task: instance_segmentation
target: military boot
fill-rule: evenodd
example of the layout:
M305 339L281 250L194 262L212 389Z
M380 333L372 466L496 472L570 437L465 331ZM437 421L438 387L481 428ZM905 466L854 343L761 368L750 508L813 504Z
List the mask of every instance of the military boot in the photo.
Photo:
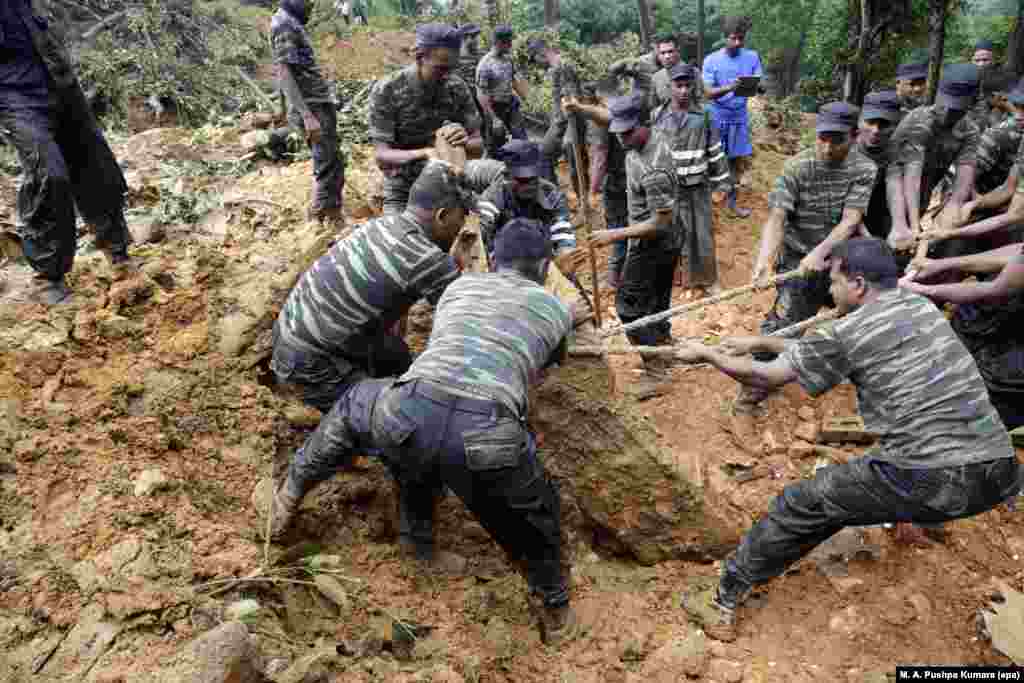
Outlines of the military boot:
M259 536L266 534L268 510L270 514L270 539L275 542L281 540L288 530L298 510L302 498L289 492L286 482L276 487L272 478L263 478L257 485L252 495L252 502L260 521Z
M573 640L581 633L582 629L575 611L568 603L555 607L545 606L539 594L531 592L527 597L527 602L531 613L536 620L541 640L545 645L558 647Z
M436 572L458 576L464 574L468 565L468 559L456 553L437 549L433 546L425 547L409 539L401 538L399 542L399 551L402 556L412 559L425 568Z
M63 277L59 279L55 280L48 279L44 277L39 277L28 296L31 301L51 306L64 302L71 296L71 291L67 286Z

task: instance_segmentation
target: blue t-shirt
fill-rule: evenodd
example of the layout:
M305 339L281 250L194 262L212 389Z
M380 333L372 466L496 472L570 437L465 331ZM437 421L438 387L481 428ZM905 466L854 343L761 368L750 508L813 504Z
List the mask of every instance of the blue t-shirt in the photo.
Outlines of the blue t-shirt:
M725 47L706 57L703 66L703 81L714 88L720 88L734 83L741 76L762 76L762 67L760 57L756 51L741 48L736 57L731 57ZM736 111L746 110L747 98L737 96L733 93L729 93L711 102L713 106Z
M12 98L20 100L26 97L46 97L48 76L45 65L35 51L31 36L25 22L35 21L28 0L3 0L0 4L0 106L10 106Z

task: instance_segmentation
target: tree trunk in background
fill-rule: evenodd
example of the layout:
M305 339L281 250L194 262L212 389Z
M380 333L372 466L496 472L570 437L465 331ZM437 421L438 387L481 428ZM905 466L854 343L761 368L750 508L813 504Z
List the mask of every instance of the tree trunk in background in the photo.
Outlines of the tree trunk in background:
M934 102L936 94L944 56L945 27L948 11L947 0L928 0L929 13L928 17L929 39L929 71L927 97L927 103L930 104Z
M704 37L705 23L705 5L704 0L697 0L697 65L698 69L702 69L703 63L703 59L705 55Z
M641 43L648 48L652 47L653 33L650 6L648 0L637 0L638 8L640 17Z
M560 5L559 0L544 0L544 23L546 28L558 28L560 21Z
M1024 74L1024 0L1018 0L1017 11L1017 16L1015 26L1008 39L1007 60L1007 67L1012 73L1019 75Z

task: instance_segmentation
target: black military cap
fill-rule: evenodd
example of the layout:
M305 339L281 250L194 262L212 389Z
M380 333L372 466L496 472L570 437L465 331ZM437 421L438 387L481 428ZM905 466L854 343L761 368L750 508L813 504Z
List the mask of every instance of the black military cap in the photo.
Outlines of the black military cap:
M499 25L495 28L494 35L494 41L509 41L513 39L514 32L511 26L507 25Z
M683 79L688 80L694 80L696 77L696 68L684 62L680 61L669 70L669 76L672 81Z
M434 23L417 25L416 32L416 49L449 48L458 50L461 46L461 30L446 24Z
M856 127L860 113L858 107L844 102L834 102L822 106L817 114L816 133L837 132L847 133Z
M971 108L975 102L977 96L979 83L979 73L977 67L972 64L961 63L949 65L944 69L936 98L936 104L944 105L951 109L958 110L965 110Z
M612 133L620 133L628 131L638 126L643 115L643 101L641 96L635 95L627 95L613 98L609 101L609 110L611 119L608 130Z
M928 62L909 62L901 64L897 67L897 79L910 81L927 79L928 75Z
M540 167L541 155L539 145L527 140L513 140L500 147L498 158L505 163L507 169L512 176L522 178L537 177L540 173Z
M1024 78L1008 93L1007 97L1008 101L1015 105L1020 105L1024 104Z
M975 44L974 49L979 50L994 51L994 45L992 41L988 39L979 39Z
M465 37L477 35L481 33L481 28L476 24L469 23L462 26L458 29L461 36Z
M900 100L895 90L870 92L865 98L861 115L864 120L883 119L890 121L899 121L901 117Z
M475 202L472 194L464 185L462 178L455 173L451 164L441 160L430 160L410 188L409 203L415 206L432 210L443 208L463 208L469 211L475 207Z
M496 264L501 265L521 261L538 261L542 259L551 257L551 243L550 236L540 221L523 218L517 218L508 222L498 233L495 239L493 256Z

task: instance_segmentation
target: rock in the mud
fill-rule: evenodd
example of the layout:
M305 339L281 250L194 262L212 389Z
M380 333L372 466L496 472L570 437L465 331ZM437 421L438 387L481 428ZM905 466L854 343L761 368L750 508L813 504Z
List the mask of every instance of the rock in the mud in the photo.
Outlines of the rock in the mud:
M641 672L641 678L649 683L673 683L686 677L699 677L704 675L708 665L707 639L702 630L689 629L687 632L674 638L650 654L644 662Z
M983 628L982 634L990 639L993 647L1019 665L1024 664L1024 594L1013 589L1003 581L994 578L993 601L978 612Z
M640 563L651 564L670 559L703 559L723 556L739 542L739 530L733 521L704 503L702 468L698 453L680 450L668 451L659 445L653 427L639 416L632 403L612 396L609 367L601 360L575 359L550 375L531 397L531 425L545 436L540 459L561 484L563 492L579 508L585 525L600 531L597 536L607 540L612 551L633 555Z
M89 671L94 663L109 649L123 629L123 624L110 616L102 604L92 603L82 611L79 620L54 654L40 671L41 674L57 674L61 676L68 676L68 680L75 680Z
M708 667L707 673L707 677L712 680L719 681L723 683L740 683L743 677L744 666L741 663L725 659L713 659Z
M330 662L336 660L338 656L334 646L328 646L319 648L302 657L276 678L277 683L320 683L326 679L323 667Z
M818 439L820 431L818 425L813 422L801 422L794 430L793 434L798 439L811 443L815 443Z
M134 486L134 496L141 497L151 495L156 492L169 486L169 481L160 468L154 468L145 470L136 478Z
M816 422L816 417L815 412L813 408L805 405L800 408L797 412L797 415L800 420L804 422Z
M116 339L135 336L143 332L145 328L143 324L129 318L115 314L96 318L97 330L102 337L108 339Z
M155 683L179 683L186 680L192 683L261 683L265 680L261 672L262 667L259 655L254 646L245 625L239 622L228 622L209 632L191 643L184 652L177 656L174 662L156 676Z
M134 244L141 245L161 242L166 236L166 226L161 222L155 219L149 219L137 222L133 222L129 227Z

